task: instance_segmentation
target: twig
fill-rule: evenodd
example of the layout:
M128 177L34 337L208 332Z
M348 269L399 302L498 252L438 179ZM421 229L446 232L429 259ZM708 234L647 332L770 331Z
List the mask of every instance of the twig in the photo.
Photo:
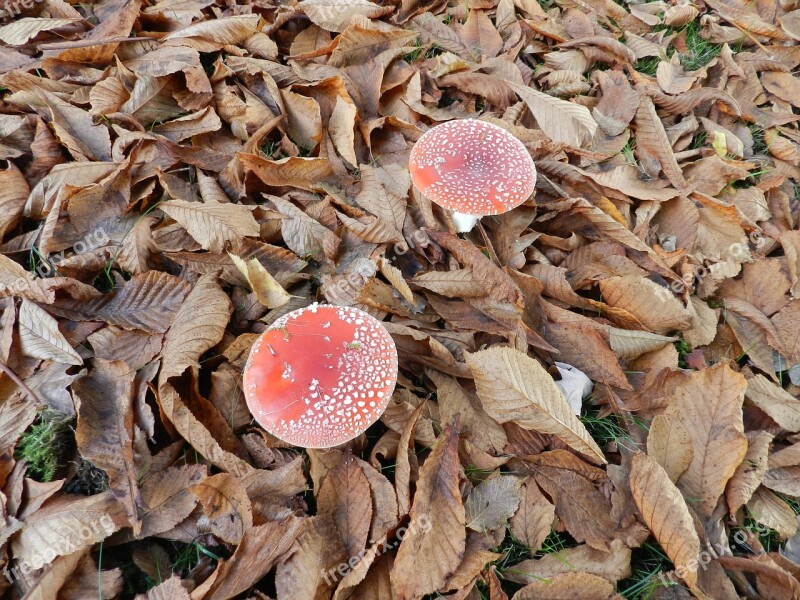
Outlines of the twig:
M7 376L21 388L29 397L29 398L35 402L37 406L44 406L44 404L32 390L25 384L13 370L0 360L0 371L4 372Z
M157 41L147 37L116 37L99 40L81 40L41 44L35 47L40 50L57 50L77 48L119 43L130 42Z

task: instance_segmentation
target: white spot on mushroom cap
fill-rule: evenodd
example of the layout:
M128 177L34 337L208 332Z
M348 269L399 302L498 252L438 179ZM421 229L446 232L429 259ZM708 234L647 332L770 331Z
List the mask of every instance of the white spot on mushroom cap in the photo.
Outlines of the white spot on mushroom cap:
M482 216L507 212L527 200L535 190L536 170L532 158L523 144L509 132L495 124L473 119L463 119L446 122L431 128L420 137L411 152L410 161L412 176L415 186L428 198L445 208L465 214ZM415 169L426 173L423 178Z

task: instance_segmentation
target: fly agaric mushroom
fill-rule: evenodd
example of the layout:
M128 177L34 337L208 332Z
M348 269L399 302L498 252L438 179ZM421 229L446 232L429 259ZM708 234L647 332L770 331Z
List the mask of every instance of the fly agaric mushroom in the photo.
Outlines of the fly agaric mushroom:
M340 445L360 435L382 415L389 401L397 380L397 351L392 337L377 319L356 308L316 304L285 314L259 337L252 347L244 372L244 391L248 407L257 422L276 438L293 445L309 448L327 448Z
M536 179L536 169L533 161L522 142L504 129L488 122L472 119L462 119L447 122L429 129L418 140L411 151L409 165L412 180L416 188L433 202L452 211L453 222L460 233L470 231L480 217L507 212L520 205L530 197L534 190Z

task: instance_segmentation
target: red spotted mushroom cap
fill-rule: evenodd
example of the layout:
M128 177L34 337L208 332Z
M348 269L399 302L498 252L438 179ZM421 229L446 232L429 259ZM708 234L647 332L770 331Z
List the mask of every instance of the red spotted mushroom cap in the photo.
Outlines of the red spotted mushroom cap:
M309 448L326 448L340 445L360 435L382 415L389 401L397 380L397 351L391 336L378 320L356 308L317 304L288 313L279 319L257 339L251 350L244 372L244 388L247 404L256 421L270 433L281 440L293 445Z
M505 129L490 123L473 119L448 121L428 130L418 139L411 152L409 164L412 180L419 191L432 201L447 209L463 214L481 216L504 213L518 206L530 197L534 190L536 179L534 162L523 144Z

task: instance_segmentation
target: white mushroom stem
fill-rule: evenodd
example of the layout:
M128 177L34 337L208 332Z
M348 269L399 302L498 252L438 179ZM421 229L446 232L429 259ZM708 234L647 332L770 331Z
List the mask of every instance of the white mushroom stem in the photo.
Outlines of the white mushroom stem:
M477 223L481 216L461 213L455 211L451 213L451 217L458 233L466 233L471 231Z

